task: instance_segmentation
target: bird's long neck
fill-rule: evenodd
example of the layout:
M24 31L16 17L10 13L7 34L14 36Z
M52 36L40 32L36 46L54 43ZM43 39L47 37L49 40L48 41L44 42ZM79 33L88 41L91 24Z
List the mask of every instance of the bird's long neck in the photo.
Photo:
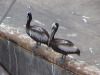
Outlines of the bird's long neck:
M55 39L54 38L54 37L57 30L52 29L51 33L48 40L48 46L50 46L50 41Z
M51 34L50 39L51 40L53 40L56 32L54 30Z
M26 28L29 28L30 27L30 23L32 19L32 16L27 16L27 19Z
M53 40L56 32L57 32L58 28L56 29L54 29L51 34L50 39L51 40Z
M26 28L29 28L30 26L30 22L32 21L28 19L26 24Z

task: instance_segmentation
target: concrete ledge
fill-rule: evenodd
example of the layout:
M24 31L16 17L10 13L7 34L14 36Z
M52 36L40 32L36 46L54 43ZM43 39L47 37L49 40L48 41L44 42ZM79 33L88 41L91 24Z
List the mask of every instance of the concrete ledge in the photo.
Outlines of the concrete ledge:
M30 53L31 54L32 54L41 58L49 62L57 65L62 68L66 70L71 70L69 71L76 73L74 74L83 75L100 75L100 71L97 67L83 63L69 57L66 57L66 61L64 62L63 60L59 60L58 61L59 57L58 53L57 53L53 51L52 50L52 49L47 50L47 47L43 45L42 46L37 48L33 48L33 47L35 44L35 42L26 34L21 33L16 29L12 27L8 27L4 25L1 25L0 28L0 38L2 39L9 40L16 44L16 45L21 47L25 49L22 49Z

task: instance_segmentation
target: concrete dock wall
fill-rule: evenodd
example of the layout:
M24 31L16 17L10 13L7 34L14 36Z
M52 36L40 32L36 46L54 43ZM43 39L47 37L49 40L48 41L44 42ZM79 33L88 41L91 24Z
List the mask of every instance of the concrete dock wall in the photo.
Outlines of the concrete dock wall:
M47 50L47 46L44 45L40 46L42 47L34 48L35 42L26 34L21 33L19 32L15 29L11 27L3 26L1 26L0 29L0 38L1 36L0 45L0 61L5 67L12 75L63 75L61 74L66 75L71 75L69 74L76 75L74 74L83 75L100 75L100 71L97 67L84 63L80 62L75 59L69 58L71 57L66 57L66 61L64 63L64 61L59 59L58 53L57 53L53 51L52 50L52 49Z

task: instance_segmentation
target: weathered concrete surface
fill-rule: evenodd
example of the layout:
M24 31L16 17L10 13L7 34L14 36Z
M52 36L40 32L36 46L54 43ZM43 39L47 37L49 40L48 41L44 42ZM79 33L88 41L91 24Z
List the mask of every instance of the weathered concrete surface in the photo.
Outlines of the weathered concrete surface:
M70 70L70 72L72 71L72 72L74 72L75 74L79 74L79 75L100 75L100 70L96 67L95 66L91 66L91 65L84 63L78 61L70 58L70 57L66 57L65 63L64 60L62 60L60 59L60 55L50 49L50 50L47 50L47 47L43 46L37 48L34 48L34 44L36 43L27 34L23 34L19 32L15 29L13 27L9 27L9 26L1 25L1 27L0 27L0 37L4 38L3 38L13 42L14 43L19 46L25 49L22 50L27 51L29 53L39 57L47 61L57 65L60 67L64 69L67 71L67 70ZM15 53L11 53L9 54L9 50L8 50L8 52L6 52L6 49L5 49L5 53L2 55L2 51L1 54L0 54L2 58L1 60L2 63L6 63L6 65L5 65L6 67L9 66L11 70L9 71L12 72L12 71L15 71L15 73L13 72L15 74L16 73L16 75L17 75L17 73L20 73L18 72L18 66L20 66L20 64L26 63L26 61L24 62L24 61L22 61L22 59L24 59L23 56L21 56L21 63L20 64L18 64L18 60L17 60L17 57L19 57L19 56L17 56L16 52L15 52L15 49L10 49L14 51L10 51ZM15 55L15 59L11 60L10 58L7 58L8 57L10 56L10 57L13 57L13 54ZM23 67L25 67L24 65L22 66L23 69L19 69L19 71L21 71L25 69ZM8 44L8 48L6 47L6 48L9 49L9 44ZM6 58L5 60L3 56L5 56ZM7 60L9 61L10 60L9 64L8 63ZM13 63L14 61L16 61L16 63ZM28 60L27 63L30 63ZM15 70L14 70L14 67L16 67ZM8 56L5 56L5 55L8 55ZM2 50L3 48L1 48ZM10 47L13 48L13 47ZM12 55L12 56L9 55ZM31 60L29 59L29 60ZM27 69L27 67L26 68ZM5 45L4 46L5 46ZM1 46L2 47L2 46ZM4 48L5 48L5 47ZM3 50L4 51L4 50ZM26 54L27 55L27 54ZM34 62L33 62L34 63ZM12 66L11 66L12 65ZM25 75L25 74L24 74Z
M57 66L54 65L41 59L41 58L36 57L33 55L27 52L21 48L16 46L14 45L16 44L10 43L12 42L5 40L1 40L0 38L0 60L1 60L0 62L3 63L3 64L8 71L13 75L62 75L62 74L64 75L69 74L67 75L72 75L73 73L69 71L65 70L62 69Z

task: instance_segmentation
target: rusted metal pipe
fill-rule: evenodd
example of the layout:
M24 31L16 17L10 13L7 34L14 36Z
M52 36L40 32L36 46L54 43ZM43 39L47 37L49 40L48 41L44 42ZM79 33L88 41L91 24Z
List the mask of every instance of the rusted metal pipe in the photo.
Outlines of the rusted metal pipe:
M74 73L80 75L100 75L100 70L95 66L90 65L85 63L82 63L78 61L67 56L65 61L61 60L60 61L56 59L59 58L58 53L57 53L53 51L52 50L52 49L47 50L47 47L43 45L37 48L34 48L35 41L34 41L26 34L25 34L18 32L18 30L12 27L8 27L4 25L1 25L0 28L0 35L1 39L4 39L9 40L14 43L18 46L23 47L21 48L25 48L22 50L25 50L30 53L39 57L49 62L57 65L62 68L66 70L69 70Z

